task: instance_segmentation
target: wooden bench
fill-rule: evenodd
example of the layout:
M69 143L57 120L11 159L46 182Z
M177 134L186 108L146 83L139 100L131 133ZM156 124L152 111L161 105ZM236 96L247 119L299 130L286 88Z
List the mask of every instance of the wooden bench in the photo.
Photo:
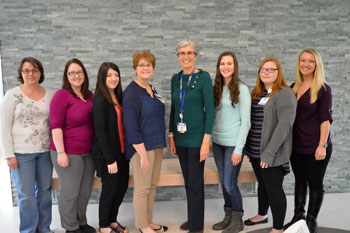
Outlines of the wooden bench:
M180 166L178 159L164 159L162 163L160 179L158 186L179 186L184 185L184 182ZM205 184L219 184L220 182L219 176L215 162L213 157L209 157L205 163L204 176L204 180ZM249 160L245 158L242 165L238 179L238 182L243 183L251 183L256 182L256 178ZM52 190L60 190L60 185L59 180L57 174L54 169L54 172L52 182ZM101 189L101 181L99 177L95 177L93 183L93 189ZM130 169L129 186L130 187L134 186L133 185L132 169Z

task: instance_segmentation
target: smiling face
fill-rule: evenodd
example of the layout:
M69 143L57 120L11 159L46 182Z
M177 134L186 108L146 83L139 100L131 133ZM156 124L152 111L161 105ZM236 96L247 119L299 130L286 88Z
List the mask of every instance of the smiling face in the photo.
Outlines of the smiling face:
M151 77L153 73L153 67L152 63L143 58L141 58L138 63L135 70L136 74L136 78L138 79L145 80L149 80Z
M67 74L68 80L73 90L74 89L80 89L84 82L85 78L85 76L83 70L81 66L75 63L73 63L68 67Z
M195 53L194 49L189 45L188 45L179 49L178 54L178 58L181 66L183 70L193 70L194 68L194 66L197 56Z
M259 75L260 79L264 84L266 90L271 89L276 80L278 76L278 74L277 65L272 61L268 61L260 68ZM274 70L273 72L269 72L267 69L272 69ZM265 71L266 72L261 72L262 69L266 69Z
M35 67L32 63L28 62L24 62L22 66L22 75L24 84L35 85L35 84L39 84L40 76L41 78L41 73L38 68L39 67Z
M109 69L107 72L106 79L106 85L108 89L108 90L113 92L114 90L118 85L120 80L119 73L116 71L110 68Z
M299 71L302 75L303 76L313 76L316 66L316 61L314 55L310 53L306 52L305 52L301 54L299 61Z
M219 68L220 72L221 75L226 79L232 78L232 77L234 70L234 64L233 57L228 55L227 56L223 56L220 62Z

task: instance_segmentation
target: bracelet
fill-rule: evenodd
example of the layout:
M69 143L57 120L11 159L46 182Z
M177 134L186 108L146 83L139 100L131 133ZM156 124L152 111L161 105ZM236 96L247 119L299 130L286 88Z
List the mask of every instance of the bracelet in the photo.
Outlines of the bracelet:
M327 144L325 143L319 142L319 146L320 145L325 148L327 147Z
M64 151L62 152L57 152L58 156L60 154L64 154L66 152Z
M175 136L172 134L168 134L169 139L170 138L173 138Z

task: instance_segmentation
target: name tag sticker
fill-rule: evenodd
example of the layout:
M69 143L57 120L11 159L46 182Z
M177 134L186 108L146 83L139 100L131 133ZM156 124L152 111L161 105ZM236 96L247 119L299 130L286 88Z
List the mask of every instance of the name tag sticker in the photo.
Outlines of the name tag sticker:
M261 98L261 99L258 104L261 105L266 105L266 104L268 101L270 97L265 97Z

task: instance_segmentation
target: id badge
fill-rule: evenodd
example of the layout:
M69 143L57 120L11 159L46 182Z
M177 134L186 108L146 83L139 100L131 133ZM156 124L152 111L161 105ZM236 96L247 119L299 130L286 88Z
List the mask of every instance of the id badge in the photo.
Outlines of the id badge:
M268 101L270 97L265 97L261 98L261 99L258 104L261 105L266 105L266 104Z
M178 123L177 125L177 129L179 133L186 133L187 130L186 123Z

